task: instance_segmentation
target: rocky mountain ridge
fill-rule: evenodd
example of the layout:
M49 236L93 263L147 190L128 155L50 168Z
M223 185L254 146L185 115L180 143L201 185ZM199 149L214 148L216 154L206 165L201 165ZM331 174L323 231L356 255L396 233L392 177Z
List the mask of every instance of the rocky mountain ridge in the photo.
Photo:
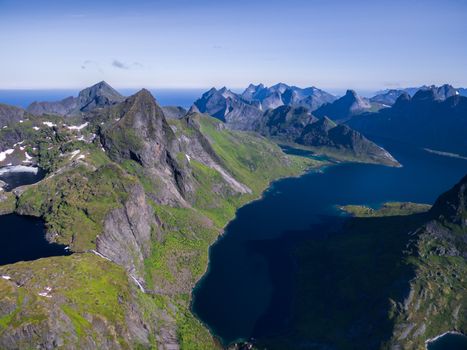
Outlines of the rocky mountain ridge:
M66 115L75 115L93 110L95 108L100 108L112 105L123 101L124 97L104 81L98 83L79 92L78 97L68 97L60 101L50 102L33 102L27 107L27 111L33 115L54 114L65 116Z
M419 91L412 97L406 93L401 94L392 108L386 108L374 113L358 116L347 122L349 126L369 136L383 137L397 141L413 144L419 147L465 155L467 147L465 135L467 134L467 97L456 95L440 100L435 90L429 89Z

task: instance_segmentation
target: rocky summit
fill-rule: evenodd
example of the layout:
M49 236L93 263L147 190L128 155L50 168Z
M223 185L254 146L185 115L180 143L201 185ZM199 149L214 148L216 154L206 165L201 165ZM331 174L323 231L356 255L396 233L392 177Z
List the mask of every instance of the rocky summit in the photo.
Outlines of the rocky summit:
M95 108L100 108L115 104L124 100L124 97L104 81L98 83L79 92L78 97L69 97L60 101L50 102L34 102L28 106L27 111L32 114L37 115L47 114L68 115L74 115L90 111Z
M371 103L365 99L357 95L355 91L351 90L347 90L346 94L342 97L331 103L326 104L317 109L314 113L316 116L321 117L327 116L334 121L339 123L344 122L350 119L354 116L369 111L372 107Z

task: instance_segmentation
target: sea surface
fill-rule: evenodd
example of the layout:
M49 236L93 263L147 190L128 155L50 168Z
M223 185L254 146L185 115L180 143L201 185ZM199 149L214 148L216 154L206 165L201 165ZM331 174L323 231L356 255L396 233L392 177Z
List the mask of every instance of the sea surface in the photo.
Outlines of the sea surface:
M26 108L31 103L35 101L58 101L70 96L77 96L79 92L79 89L62 89L60 90L0 90L0 103L8 104L19 107ZM160 105L165 106L180 106L188 109L207 89L149 89ZM140 89L117 89L123 96L128 96L138 91Z
M375 207L386 201L408 201L432 204L440 194L449 189L467 173L467 161L437 155L406 145L396 145L384 140L378 142L388 150L404 165L401 169L375 165L349 163L330 166L322 172L310 172L298 178L289 178L275 182L264 194L263 198L239 209L236 218L227 225L225 232L210 249L210 261L208 270L193 292L192 311L225 344L245 340L272 338L280 340L283 332L292 315L290 306L294 295L293 289L296 267L290 254L295 244L293 232L300 232L312 239L317 239L333 225L340 225L345 219L335 206L349 204L363 204ZM322 288L321 295L326 292L327 284L320 281L320 276L315 276L317 288Z

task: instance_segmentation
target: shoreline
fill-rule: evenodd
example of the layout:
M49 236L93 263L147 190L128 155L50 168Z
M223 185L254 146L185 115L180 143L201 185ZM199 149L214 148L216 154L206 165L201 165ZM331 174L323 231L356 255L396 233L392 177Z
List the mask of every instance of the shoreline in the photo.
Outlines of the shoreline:
M221 229L216 239L208 248L208 262L202 275L196 282L190 293L189 311L202 326L207 329L215 341L221 344L222 348L224 349L229 346L241 342L247 342L248 340L239 338L225 346L223 341L219 336L215 335L212 329L200 319L193 309L193 293L197 288L199 284L205 277L208 274L210 266L210 260L209 258L211 249L225 234L226 229L229 224L237 218L237 214L240 209L255 202L263 200L267 192L272 189L275 183L281 181L288 179L294 179L302 177L311 172L322 173L329 167L351 162L342 162L335 159L322 160L323 164L316 167L310 167L295 175L283 176L270 181L263 191L262 190L258 197L252 199L236 209L235 214ZM297 156L299 157L310 158L305 156ZM291 155L294 156L298 155Z
M425 347L427 350L427 345L431 343L436 341L446 335L452 334L455 335L459 335L467 338L467 336L464 334L460 332L456 331L447 331L441 334L436 336L436 337L428 339L425 342Z

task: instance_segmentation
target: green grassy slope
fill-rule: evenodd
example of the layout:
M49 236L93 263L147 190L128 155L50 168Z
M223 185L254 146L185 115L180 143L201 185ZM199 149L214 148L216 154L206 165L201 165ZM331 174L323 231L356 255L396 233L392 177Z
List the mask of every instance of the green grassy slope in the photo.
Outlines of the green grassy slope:
M150 198L158 192L158 184L149 178L138 163L129 159L118 164L111 161L96 140L91 143L78 141L62 128L55 128L52 147L45 149L38 146L45 140L38 135L26 146L35 149L50 175L37 184L24 187L19 191L16 203L11 195L1 204L6 213L14 209L18 213L43 217L50 240L70 245L75 252L85 252L95 248L96 236L102 232L104 219L111 210L123 206L131 187L139 183L149 195L149 201L162 229L152 242L151 253L144 262L147 293L141 293L122 268L106 260L88 253L15 264L0 267L0 273L11 276L11 280L0 280L0 287L8 303L0 306L0 340L5 341L9 334L14 334L25 349L28 341L38 343L52 333L57 332L61 347L66 348L72 344L79 348L98 344L98 348L134 348L143 347L156 348L171 342L179 343L183 349L209 349L218 347L210 334L191 313L189 309L192 288L207 268L208 249L240 206L258 197L271 181L281 177L298 175L308 167L319 166L319 162L308 159L285 155L275 144L254 135L226 130L213 118L197 116L201 131L211 144L226 170L237 180L250 188L253 193L241 194L218 190L227 187L218 172L194 160L189 163L196 185L196 193L191 207L174 207L155 203ZM193 131L181 121L171 121L179 136L193 136ZM38 296L45 285L52 288L52 298ZM135 329L136 319L148 334L141 336ZM78 160L70 155L77 148L84 157ZM23 332L29 327L35 328L35 336ZM25 279L25 283L19 288L16 283ZM102 334L109 339L106 344ZM61 321L53 324L54 318ZM90 125L91 132L96 126Z

